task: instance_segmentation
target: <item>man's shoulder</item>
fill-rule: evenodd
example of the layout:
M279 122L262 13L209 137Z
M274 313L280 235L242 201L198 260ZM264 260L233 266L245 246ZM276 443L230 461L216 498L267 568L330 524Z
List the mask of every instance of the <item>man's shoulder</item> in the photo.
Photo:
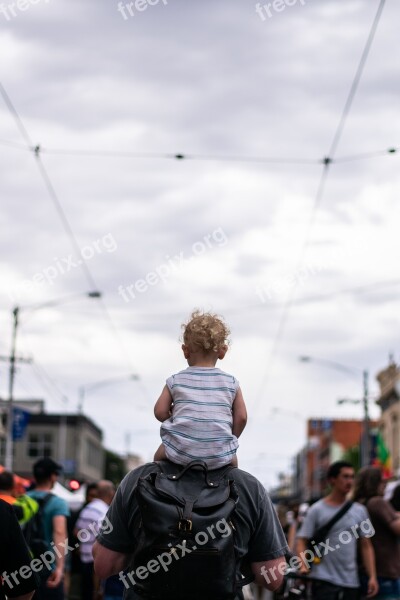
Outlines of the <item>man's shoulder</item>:
M368 516L368 511L366 507L362 504L358 502L353 502L353 503L350 509L350 514L352 514L361 518L367 518Z
M97 498L92 501L82 508L80 515L81 518L95 518L99 515L103 516L107 513L108 508L107 504L101 500Z
M325 501L323 497L312 504L309 508L307 512L307 515L320 512L320 511L324 511L324 510L327 506Z
M0 517L4 518L8 518L9 516L13 511L11 504L2 499L0 499Z
M45 503L44 510L44 514L53 513L53 516L63 515L64 516L69 516L70 513L68 503L62 498L58 496L49 490L50 491L39 490L41 491L33 490L28 492L27 491L27 496L35 500L39 503L39 507L43 502Z
M55 494L51 493L51 495L45 508L46 509L53 512L53 516L69 516L70 512L68 504L65 499L60 497Z
M255 476L248 472L238 468L231 468L230 474L236 483L240 485L250 486L253 488L257 488L263 495L267 495L267 490L262 484Z
M183 470L186 467L166 460L167 461L149 462L135 468L128 473L121 484L136 482L141 478L146 476L153 472L158 472L177 473ZM259 489L266 493L265 488L257 478L251 474L243 470L236 467L232 467L230 468L225 466L219 469L208 471L210 478L219 478L225 475L234 480L236 484L250 485ZM198 472L200 478L204 478L204 471L199 469Z

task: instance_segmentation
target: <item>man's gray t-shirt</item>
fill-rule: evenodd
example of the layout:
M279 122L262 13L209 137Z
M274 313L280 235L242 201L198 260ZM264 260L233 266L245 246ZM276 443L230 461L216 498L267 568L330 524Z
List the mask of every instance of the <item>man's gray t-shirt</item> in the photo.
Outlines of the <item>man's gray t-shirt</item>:
M258 480L248 473L235 468L231 470L230 477L235 481L239 497L239 501L232 519L236 531L234 540L236 552L240 558L244 558L251 563L272 560L290 553L281 527L269 497L265 489ZM149 467L154 471L154 464L137 468L126 476L119 487L106 516L105 524L97 539L100 544L113 551L126 554L131 554L136 550L138 527L140 516L135 495L135 490L139 477L146 475L149 471ZM139 598L133 586L126 590L124 598L131 600ZM203 477L202 472L198 475Z
M357 539L361 537L371 537L374 531L365 507L358 503L354 503L351 507L333 526L329 532L325 541L319 547L322 558L320 563L312 566L311 577L344 587L355 588L359 587L359 582L357 564ZM343 504L339 506L331 506L323 499L311 506L296 537L305 538L312 541L315 534L318 529L329 522L338 511L342 508Z

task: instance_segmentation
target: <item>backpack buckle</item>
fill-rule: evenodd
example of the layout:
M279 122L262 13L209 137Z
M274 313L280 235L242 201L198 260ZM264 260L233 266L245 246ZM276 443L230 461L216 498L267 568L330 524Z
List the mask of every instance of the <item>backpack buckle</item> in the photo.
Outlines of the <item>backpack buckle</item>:
M181 531L191 531L192 529L192 521L189 519L181 519L178 523L178 529Z

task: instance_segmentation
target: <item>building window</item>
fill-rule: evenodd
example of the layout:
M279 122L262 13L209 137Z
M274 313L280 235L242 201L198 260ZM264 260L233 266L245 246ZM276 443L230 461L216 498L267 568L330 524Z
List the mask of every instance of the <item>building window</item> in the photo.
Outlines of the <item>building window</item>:
M50 457L54 455L54 450L53 435L50 433L33 433L29 434L28 443L28 457L33 458Z
M91 440L87 440L87 464L92 467L99 469L101 468L101 451L98 445Z

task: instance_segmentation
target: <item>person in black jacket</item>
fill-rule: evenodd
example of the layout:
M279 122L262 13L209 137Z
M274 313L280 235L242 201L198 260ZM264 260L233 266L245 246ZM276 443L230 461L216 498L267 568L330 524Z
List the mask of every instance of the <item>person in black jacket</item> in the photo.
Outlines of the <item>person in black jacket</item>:
M37 577L31 567L31 557L21 530L14 512L12 506L0 499L0 572L1 576L0 593L0 600L5 600L5 597L16 600L30 600L33 596L34 592L37 588Z
M232 468L229 474L233 488L238 496L236 508L229 523L222 519L216 525L225 524L226 530L218 530L222 537L231 539L236 559L240 562L236 566L236 572L247 564L257 584L271 591L277 590L283 584L283 575L286 570L286 557L289 553L285 537L270 499L265 489L259 481L251 475L237 468ZM102 528L93 547L94 567L96 573L102 580L118 574L125 587L125 600L141 600L146 594L135 593L138 587L149 576L149 584L153 583L155 587L148 596L154 598L172 597L159 589L151 574L160 572L160 564L155 559L147 562L147 568L140 565L135 572L133 568L134 555L139 547L140 523L142 519L137 492L140 480L157 467L153 462L137 468L129 473L120 484L105 518ZM187 565L185 575L182 580L182 590L176 597L199 598L198 590L185 594L183 590L185 586L191 589L193 585L188 562L181 566ZM193 468L190 481L195 499L204 479L204 473ZM205 569L204 573L199 572L199 578L210 580L210 587L221 583L214 571L212 575L208 565L213 563L204 562ZM166 460L163 466L169 473L183 473L187 470ZM168 563L161 568L166 572L171 561L174 548L168 552L161 552L156 559L169 558ZM204 543L204 534L208 539L208 534L214 539L212 532L216 523L209 522L208 533L200 531L195 535L202 537L202 547ZM225 468L211 471L213 479L218 480ZM242 590L238 589L234 600L243 600ZM193 548L182 552L182 557L192 553ZM186 538L178 547L186 549ZM175 550L174 559L181 558ZM196 544L201 544L195 536ZM203 555L207 558L207 551Z

